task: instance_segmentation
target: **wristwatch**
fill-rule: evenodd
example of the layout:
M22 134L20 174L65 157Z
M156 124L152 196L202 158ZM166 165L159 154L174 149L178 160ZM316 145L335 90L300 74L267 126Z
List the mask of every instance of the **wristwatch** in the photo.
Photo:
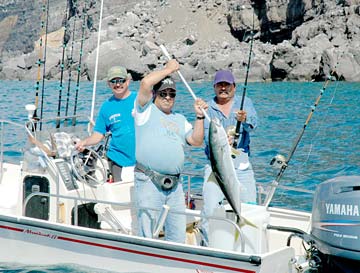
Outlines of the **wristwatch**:
M205 116L197 116L196 118L197 120L201 120L205 119Z

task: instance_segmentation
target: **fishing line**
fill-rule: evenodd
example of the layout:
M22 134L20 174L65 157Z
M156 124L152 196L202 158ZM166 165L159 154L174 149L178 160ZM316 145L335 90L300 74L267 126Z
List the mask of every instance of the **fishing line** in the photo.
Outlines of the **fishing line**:
M328 117L330 113L330 109L335 98L335 94L336 95L339 83L337 80L334 91L330 99L330 101L328 104L328 106L325 112L325 116L322 118L320 123L316 129L316 133L314 135L310 140L309 150L308 150L306 159L305 160L302 165L302 166L306 165L308 161L313 150L314 142L319 139L318 137L321 131L322 133L325 126L325 122L328 121ZM300 171L300 166L299 169Z
M46 63L47 43L48 28L49 10L49 0L47 0L46 14L46 18L45 37L44 52L43 65L42 85L41 100L40 117L40 121L41 119L42 121L43 113L44 95L45 83ZM42 122L40 122L40 132L42 129Z
M264 205L266 207L268 207L271 201L277 187L289 163L297 148L299 143L303 136L307 126L311 119L327 87L330 81L334 79L333 75L331 75L335 73L335 67L334 69L327 78L321 90L312 107L304 124L302 129L298 135L292 147L288 156L285 160L281 165L280 169L275 179L271 182L269 191L265 198Z
M60 122L61 106L62 94L63 86L64 64L65 54L68 42L69 42L68 28L69 24L68 25L69 15L69 1L71 1L72 0L67 0L65 17L64 17L63 21L64 31L63 41L62 48L62 57L60 67L61 71L60 76L60 83L59 88L58 105L57 114L56 125L56 129L60 127L61 120Z
M82 32L81 39L79 56L79 60L77 68L77 78L75 92L74 105L72 122L72 126L74 126L76 125L76 121L77 103L78 99L79 85L81 73L81 65L83 53L83 46L85 38L86 16L87 18L87 7L85 2L85 6L82 11Z
M246 74L244 83L243 88L242 98L241 101L240 110L243 110L244 106L244 102L246 94L247 85L249 72L250 70L250 66L252 51L254 36L254 14L255 12L253 8L251 37L249 53L248 58L248 62L246 68ZM232 146L236 149L238 145L238 141L240 136L240 129L242 122L238 120L236 124L234 139L234 141ZM244 137L240 140L244 141ZM244 35L245 37L245 32Z
M337 79L334 90L332 94L329 102L325 112L325 115L321 120L319 124L316 128L317 128L316 132L313 137L310 138L310 143L306 158L299 168L298 167L297 174L301 176L301 170L303 170L305 165L307 164L313 151L314 143L319 140L319 134L324 131L323 129L325 126L325 122L329 121L328 120L328 117L330 113L330 109L336 96L339 84L339 82ZM344 52L342 52L335 65L333 71L330 72L329 80L334 80L334 76L333 76L336 72L337 67L342 56L343 56ZM310 177L311 176L302 174L302 176L306 177Z

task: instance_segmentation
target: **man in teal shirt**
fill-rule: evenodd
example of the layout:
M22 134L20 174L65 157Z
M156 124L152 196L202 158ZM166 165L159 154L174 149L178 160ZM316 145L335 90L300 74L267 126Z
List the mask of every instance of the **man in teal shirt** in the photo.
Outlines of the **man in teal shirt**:
M104 137L107 132L111 132L112 135L107 153L109 168L115 182L123 180L121 176L123 166L124 167L135 166L135 134L133 113L134 103L137 94L129 91L130 77L125 68L120 66L115 66L110 68L107 75L107 82L112 91L113 95L103 103L98 114L92 135L76 144L76 148L81 151L83 150L85 146L92 146L98 144Z

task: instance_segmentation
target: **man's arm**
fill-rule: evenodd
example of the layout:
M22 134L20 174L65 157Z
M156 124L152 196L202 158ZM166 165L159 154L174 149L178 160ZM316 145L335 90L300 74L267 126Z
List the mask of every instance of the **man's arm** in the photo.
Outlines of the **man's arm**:
M34 144L35 145L42 150L48 155L46 156L52 157L56 156L56 151L52 150L51 150L45 145L41 142L36 139L35 137L31 136L29 136L29 139L30 143Z
M149 102L153 97L152 89L154 85L161 81L163 79L179 69L179 63L174 59L173 59L168 61L168 62L163 69L156 71L154 71L149 74L141 80L139 92L137 97L137 101L140 106L143 106Z
M201 146L203 142L204 136L204 122L205 118L204 115L203 110L207 110L208 106L202 99L197 98L195 101L194 106L195 111L196 115L196 118L193 131L191 135L187 137L187 141L190 145L195 146Z
M92 146L98 144L104 137L104 135L100 133L96 132L95 131L92 135L76 143L75 148L80 151L82 151L84 150L86 146Z
M244 110L236 110L236 112L235 116L238 121L242 122L243 127L247 132L251 132L257 128L257 123L258 119L256 111L252 102L250 98L245 98L245 101Z

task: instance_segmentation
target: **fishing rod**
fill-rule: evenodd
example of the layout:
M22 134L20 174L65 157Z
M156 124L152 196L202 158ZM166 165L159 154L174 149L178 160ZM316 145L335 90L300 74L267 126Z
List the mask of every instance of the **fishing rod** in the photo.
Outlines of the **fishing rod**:
M302 129L298 135L293 145L287 158L286 159L281 156L279 164L282 164L279 166L281 166L279 171L275 179L271 183L269 192L266 197L264 203L264 207L268 207L274 195L276 189L279 184L279 182L288 166L289 163L297 148L299 143L303 136L307 126L311 119L327 87L330 81L334 79L335 78L331 75L336 72L335 71L334 69L327 78L321 90L320 89L320 93L316 99L314 105L312 106L310 111L304 124Z
M253 43L254 37L254 10L253 12L252 25L251 36L250 47L249 51L248 60L246 71L245 81L244 81L242 97L240 108L240 111L242 111L244 107L244 103L246 94L248 78L250 68L250 64L251 60ZM236 149L238 145L238 141L240 136L240 130L242 122L238 120L236 124L234 139L234 140L232 147Z
M61 106L62 94L63 86L64 64L65 54L68 42L69 42L68 28L69 12L69 1L71 1L72 0L67 0L66 9L63 26L64 26L64 32L62 48L62 57L60 67L61 71L60 76L60 82L59 91L58 104L57 115L56 124L56 128L60 128L60 126L61 120L60 122Z
M48 28L49 10L49 0L47 0L46 15L45 37L44 51L43 66L42 84L41 99L40 118L40 120L42 120L43 114L44 94L45 82L46 64L47 43ZM42 122L40 122L40 132L42 129Z
M77 104L78 98L79 86L81 71L81 65L83 53L83 46L85 38L86 17L86 5L83 9L82 20L83 18L82 25L82 33L80 47L79 60L77 70L77 79L75 91L74 107L73 111L72 126L75 126L76 124L76 120Z
M194 99L195 101L197 98L195 94L185 79L180 71L178 70L177 72L179 76L190 93ZM159 45L160 48L163 52L166 57L170 60L172 59L170 55L164 45ZM210 122L211 120L207 113L204 109L201 109L206 119Z
M97 83L98 63L100 47L101 33L102 24L103 10L104 0L101 0L100 11L99 26L97 43L96 56L95 62L94 81L93 87L92 102L90 117L90 121L88 127L88 132L90 133L94 124L94 115L95 105L96 89Z
M35 86L35 108L33 113L32 118L35 122L39 119L37 114L37 110L39 101L40 78L41 78L41 64L43 63L42 56L43 36L45 32L45 24L46 4L46 0L44 0L44 2L42 6L41 25L41 30L39 42L39 55L37 63L38 67L37 74L37 78ZM33 130L36 130L36 122L34 124Z
M72 39L71 45L70 56L68 63L69 63L68 74L68 82L66 100L65 113L65 117L69 116L68 115L69 103L70 97L70 93L72 77L72 73L73 57L74 44L76 28L76 13L74 16L73 28ZM75 0L71 0L74 6L72 7L76 9L77 7L77 1ZM66 117L64 121L64 126L67 126L68 122L68 120Z

